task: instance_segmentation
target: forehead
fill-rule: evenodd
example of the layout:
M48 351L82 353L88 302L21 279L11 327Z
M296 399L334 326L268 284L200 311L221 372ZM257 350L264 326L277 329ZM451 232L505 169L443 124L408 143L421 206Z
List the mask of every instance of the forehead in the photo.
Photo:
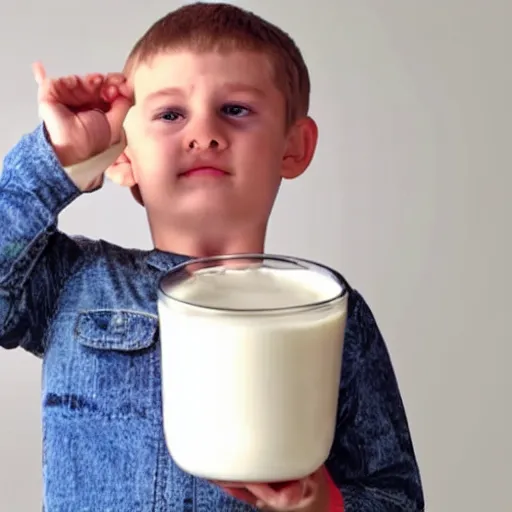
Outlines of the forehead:
M195 90L207 88L215 89L229 87L235 85L248 90L253 89L270 98L275 98L279 93L274 78L274 72L272 63L269 57L261 53L247 51L211 52L175 51L177 50L156 55L150 60L137 66L132 76L135 95L138 102L164 89L173 88L179 89L186 93L191 93Z

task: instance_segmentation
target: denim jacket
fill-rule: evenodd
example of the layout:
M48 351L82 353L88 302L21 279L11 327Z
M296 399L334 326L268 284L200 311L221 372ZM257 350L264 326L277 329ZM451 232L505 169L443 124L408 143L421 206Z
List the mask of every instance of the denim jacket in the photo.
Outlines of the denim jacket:
M163 438L160 358L156 294L159 278L187 257L157 251L130 250L105 242L67 236L57 229L57 217L62 210L82 193L59 164L41 125L22 139L5 157L0 183L0 346L9 349L21 347L42 359L44 511L49 512L198 512L254 510L208 482L193 477L178 469L167 450ZM343 496L346 512L419 511L424 509L422 486L404 409L387 349L368 305L357 291L350 290L336 435L326 467ZM204 417L204 428L208 429L208 418Z

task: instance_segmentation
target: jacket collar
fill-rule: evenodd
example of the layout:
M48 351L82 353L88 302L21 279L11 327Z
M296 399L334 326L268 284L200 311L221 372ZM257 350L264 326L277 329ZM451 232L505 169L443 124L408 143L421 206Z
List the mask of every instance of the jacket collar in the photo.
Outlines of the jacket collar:
M155 249L148 253L146 260L147 264L152 267L158 270L163 272L167 272L176 266L187 261L191 259L189 256L181 255L162 251Z

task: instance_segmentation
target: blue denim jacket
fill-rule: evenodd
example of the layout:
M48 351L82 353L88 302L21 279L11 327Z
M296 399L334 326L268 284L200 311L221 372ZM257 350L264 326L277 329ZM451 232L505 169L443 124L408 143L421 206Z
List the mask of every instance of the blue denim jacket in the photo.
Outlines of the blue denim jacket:
M168 453L163 438L160 363L156 294L158 279L186 257L157 251L128 250L105 242L70 237L57 230L57 215L81 193L58 163L41 126L25 136L6 156L0 182L0 345L6 349L21 347L42 358L44 509L48 512L115 512L244 511L253 509L227 495L212 484L180 471ZM356 291L351 289L335 442L326 466L344 498L346 512L420 511L425 508L420 478L399 389L385 345L368 305ZM209 427L205 416L204 429Z

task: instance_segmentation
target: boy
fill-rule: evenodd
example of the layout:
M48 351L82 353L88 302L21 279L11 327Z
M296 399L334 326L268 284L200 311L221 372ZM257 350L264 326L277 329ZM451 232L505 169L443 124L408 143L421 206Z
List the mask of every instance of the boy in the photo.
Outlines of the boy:
M162 435L158 328L156 293L159 277L187 258L217 254L263 252L268 219L282 179L294 179L306 170L314 154L317 138L317 126L308 115L309 77L300 53L287 34L256 16L230 5L198 3L178 9L153 25L132 50L123 73L49 80L40 64L34 66L42 125L26 136L6 156L0 183L0 344L6 348L21 347L43 358L44 507L47 512L242 511L252 509L362 512L423 510L424 504L419 473L397 384L383 339L363 298L351 289L336 436L328 462L306 480L279 485L251 484L240 486L202 481L182 472L167 453ZM155 249L147 252L120 248L109 243L69 237L57 230L57 214L82 193L94 191L102 185L104 172L115 182L128 187L146 209Z

